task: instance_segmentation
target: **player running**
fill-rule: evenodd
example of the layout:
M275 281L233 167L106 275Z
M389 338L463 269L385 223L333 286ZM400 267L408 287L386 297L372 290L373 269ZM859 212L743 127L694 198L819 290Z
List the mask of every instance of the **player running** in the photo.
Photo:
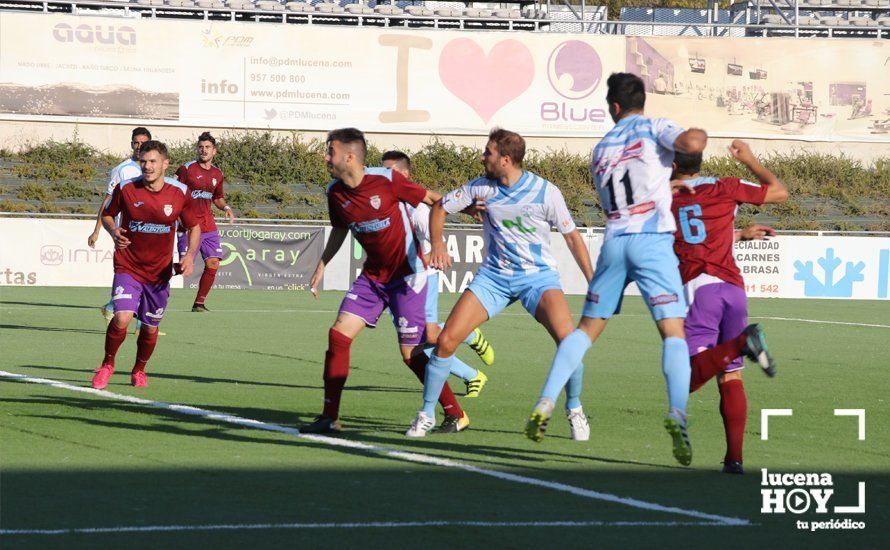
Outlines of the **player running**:
M639 77L626 73L613 73L608 80L607 102L615 125L593 150L591 172L603 209L608 213L604 238L594 277L590 284L578 328L560 343L540 398L534 408L526 427L526 435L537 442L542 440L559 391L576 371L583 368L583 357L605 328L608 319L619 310L624 289L631 280L636 282L663 339L662 368L667 387L670 407L663 424L673 439L673 456L683 465L691 464L692 450L686 431L686 407L689 393L690 365L683 324L685 312L681 281L673 248L673 233L676 227L670 211L672 198L670 180L674 152L701 153L708 139L704 131L693 129L685 131L668 119L650 119L644 115L645 95L644 83Z
M131 143L132 155L112 169L104 198L97 213L96 223L93 231L88 238L88 244L90 248L94 248L99 236L105 209L110 200L114 190L122 181L134 179L140 177L142 173L138 160L140 146L151 139L151 133L145 127L138 127L133 129L131 136ZM106 320L106 324L110 323L114 313L114 303L110 301L101 307L102 316ZM136 330L140 328L138 320Z
M188 276L193 268L194 256L200 242L200 223L189 211L184 211L189 199L187 187L174 179L164 177L169 164L167 147L159 141L148 141L141 144L140 154L141 176L135 179L122 181L114 190L102 218L103 227L108 231L115 243L114 264L115 273L112 286L113 318L107 327L104 358L92 380L92 388L105 389L115 368L115 355L126 337L128 324L135 314L142 324L137 341L136 361L131 374L131 384L136 387L147 387L145 367L156 345L159 325L165 311L170 290L169 281L173 270L172 251L176 223L180 216L189 227L189 244L187 252L181 260L183 275ZM119 224L114 220L120 214Z
M350 231L366 252L367 258L362 270L343 300L336 320L328 333L329 345L325 356L323 412L312 423L299 429L305 433L335 433L343 431L339 416L341 395L349 372L350 348L353 341L366 326L374 328L385 307L391 311L403 360L422 382L427 360L419 346L424 342L424 307L426 296L427 272L404 202L413 206L438 200L440 196L408 180L396 171L383 168L368 168L364 166L367 150L364 134L355 128L332 130L328 135L325 159L329 171L334 178L327 190L329 214L332 228L327 244L310 283L310 288L317 299L317 289L323 278L325 267L335 255ZM445 411L446 417L440 428L442 432L457 432L469 426L469 420L447 384L437 396Z
M768 351L763 330L756 324L747 326L747 305L743 279L733 256L734 226L737 205L748 203L757 205L783 202L789 197L785 185L756 159L748 144L740 140L734 140L729 148L733 157L748 168L760 180L759 184L736 178L713 178L699 176L703 155L676 153L673 166L674 176L688 191L681 189L673 198L672 211L679 228L675 234L674 249L679 259L681 276L688 308L685 324L689 353L692 357L691 393L716 375L720 397L720 410L724 426L727 448L722 472L743 475L742 450L747 413L747 399L742 381L743 355L759 363L768 376L775 376L775 365ZM761 238L773 231L766 226L753 226L739 233L741 240Z
M226 202L223 189L224 177L222 171L211 162L217 154L216 139L208 132L204 132L197 138L197 159L186 163L177 170L176 177L179 181L187 185L191 198L189 209L196 219L200 220L201 232L200 252L204 261L204 269L201 276L196 297L192 307L192 312L208 312L204 302L214 283L222 254L219 234L213 215L211 204L224 211L230 223L234 223L235 216L231 207ZM188 238L186 232L180 232L177 245L180 257L184 256L188 243Z
M430 267L428 271L426 306L425 312L426 318L425 332L426 342L424 353L430 356L441 329L438 318L439 271ZM421 202L416 208L407 205L414 232L421 244L421 250L425 260L428 264L431 247L429 233L429 221L430 207ZM455 356L451 368L451 373L463 380L466 386L466 397L477 398L487 381L487 376L481 371L474 369ZM485 365L491 365L494 360L494 350L477 327L470 334L464 342L476 352ZM410 158L402 151L387 151L382 156L382 166L397 171L410 180Z
M560 191L555 185L537 175L522 169L525 147L524 139L516 133L496 128L490 134L481 159L485 169L485 176L473 180L448 194L433 206L430 216L431 250L431 266L447 270L451 262L442 238L446 214L459 212L476 203L484 203L484 235L486 255L475 277L453 308L437 341L437 345L428 365L424 388L423 405L410 426L407 436L423 437L434 424L435 398L448 377L457 347L473 330L517 300L546 329L557 344L572 332L573 322L561 285L556 261L550 251L550 230L555 227L562 233L575 260L587 280L591 280L593 272L586 244L576 228ZM573 440L589 439L589 426L579 399L582 370L577 368L577 373L566 387L566 410Z

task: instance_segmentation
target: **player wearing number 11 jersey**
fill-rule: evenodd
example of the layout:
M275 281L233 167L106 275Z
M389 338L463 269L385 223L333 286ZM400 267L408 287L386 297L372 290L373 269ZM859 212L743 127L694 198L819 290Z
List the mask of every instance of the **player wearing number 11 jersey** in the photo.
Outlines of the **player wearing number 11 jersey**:
M591 172L607 219L604 241L577 329L560 343L541 397L533 410L525 434L533 440L541 440L552 410L554 398L576 368L583 368L582 358L603 330L609 318L619 310L624 290L631 280L636 282L663 337L662 367L670 405L663 424L672 438L674 457L683 465L691 464L692 452L686 433L686 407L689 392L690 366L683 324L685 308L677 259L673 250L674 221L670 211L672 198L670 182L674 152L701 153L708 139L704 131L693 129L685 131L668 119L650 119L644 115L645 85L639 77L626 73L615 73L608 78L606 99L615 125L593 150Z
M763 332L758 325L747 326L747 306L743 279L733 257L734 223L737 206L744 203L758 204L783 202L789 196L786 188L778 178L759 163L745 142L735 139L729 149L734 158L746 166L759 179L760 184L736 178L699 177L702 156L677 153L674 162L674 178L682 185L673 200L672 209L679 227L675 234L674 248L679 260L686 301L689 305L685 326L692 366L690 391L695 391L711 378L717 375L720 398L720 411L723 419L727 446L723 471L732 474L742 474L742 445L747 413L747 400L741 378L742 354L758 362L769 377L775 374L775 366L768 352ZM742 231L742 238L757 238L757 234L747 237Z

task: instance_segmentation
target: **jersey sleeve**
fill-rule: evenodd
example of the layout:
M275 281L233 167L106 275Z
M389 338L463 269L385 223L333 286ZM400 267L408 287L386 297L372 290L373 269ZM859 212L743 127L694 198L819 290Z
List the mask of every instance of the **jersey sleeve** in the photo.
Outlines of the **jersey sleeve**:
M747 203L757 205L763 204L767 191L767 186L737 178L726 178L719 180L721 193L731 198L738 203Z
M110 192L111 198L105 208L103 214L104 215L115 217L121 212L121 189L119 185L115 185Z
M214 189L213 196L213 200L224 198L225 196L223 189L224 177L220 171L220 177L218 183Z
M652 119L652 131L659 145L671 151L675 150L674 144L677 138L685 131L672 120L664 118Z
M473 182L470 182L458 188L453 190L445 195L442 200L443 209L449 214L453 214L461 211L472 205L475 199L472 187Z
M201 221L195 214L193 209L190 204L192 200L189 193L184 193L183 207L181 211L179 220L182 226L187 230L193 227L200 225Z
M426 189L407 179L398 172L393 169L391 183L393 192L399 200L407 203L415 207L426 197L427 191Z
M412 214L412 224L416 235L420 241L430 241L429 217L430 211L426 205L421 205L416 208Z
M180 166L177 170L174 177L181 183L187 183L187 168L184 166Z
M566 204L563 196L559 188L550 183L548 189L545 199L545 212L548 222L557 229L560 233L565 234L569 233L575 230L576 226Z
M106 195L112 195L115 189L120 182L120 172L117 166L111 170L109 177L109 181L106 190Z
M328 193L328 201L329 219L332 226L339 228L347 228L348 226L341 216L340 216L337 203L330 191Z

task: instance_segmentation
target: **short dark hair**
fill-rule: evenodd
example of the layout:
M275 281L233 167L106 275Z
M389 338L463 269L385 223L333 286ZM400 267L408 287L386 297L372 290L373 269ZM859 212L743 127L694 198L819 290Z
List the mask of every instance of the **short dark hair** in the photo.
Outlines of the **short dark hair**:
M693 175L699 173L701 170L701 165L703 160L703 156L701 152L693 154L688 154L677 151L674 157L674 162L676 165L676 174Z
M409 156L405 153L401 151L395 150L391 150L383 153L381 160L381 162L386 161L394 161L398 163L404 163L409 169L411 166L411 161Z
M144 154L150 151L156 151L160 155L165 158L169 159L169 156L167 147L163 142L156 140L149 140L141 145L139 152L140 155Z
M331 143L334 141L338 141L344 144L350 145L357 144L360 146L362 161L364 159L367 153L367 144L363 132L355 128L343 128L330 131L327 136L326 142Z
M131 140L135 140L135 137L141 135L146 136L150 141L152 138L151 133L147 128L143 127L137 127L132 130Z
M636 110L640 110L644 108L645 102L645 85L642 79L636 75L629 73L612 73L607 81L607 92L606 99L609 104L616 103L620 106L623 111Z
M515 166L521 166L525 155L525 141L519 134L511 131L496 127L490 131L488 140L496 145L498 153L503 156L509 156Z
M216 140L211 134L209 131L204 131L206 132L201 133L198 138L198 143L202 142L203 141L208 141L214 145L215 148L216 144Z

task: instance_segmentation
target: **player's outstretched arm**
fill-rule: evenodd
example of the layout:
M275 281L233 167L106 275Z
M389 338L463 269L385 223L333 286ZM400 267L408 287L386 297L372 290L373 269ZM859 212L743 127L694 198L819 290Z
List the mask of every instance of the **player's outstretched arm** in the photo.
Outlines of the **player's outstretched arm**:
M190 276L194 267L194 259L197 252L200 247L201 237L201 229L200 224L188 228L188 233L189 237L188 242L188 246L185 254L180 260L182 275L185 279Z
M88 244L90 248L94 248L98 238L100 231L103 226L103 213L112 195L105 195L97 213L97 217L94 229L88 239Z
M310 290L317 300L317 290L323 278L325 267L339 251L349 232L348 228L340 227L332 227L329 237L321 258L318 263L315 271L310 281Z
M429 224L431 244L430 266L437 269L445 270L451 267L451 259L447 252L446 246L443 238L445 221L447 213L444 208L441 199L432 206L429 218Z
M421 202L431 206L440 201L442 197L441 195L435 192L430 190L426 190L426 194L424 198Z
M690 128L679 135L674 142L674 150L686 154L698 154L703 152L707 144L707 134L704 130L696 128Z
M573 256L577 264L581 270L588 284L592 280L594 273L587 246L579 231L576 229L568 233L563 234L567 245Z
M772 227L760 224L753 224L743 229L735 230L734 235L734 242L754 240L762 240L776 235L776 231Z
M741 140L734 140L729 147L729 151L734 158L746 166L757 178L761 184L767 187L767 192L764 200L764 204L784 202L789 196L788 190L782 181L774 174L760 163L747 143Z

